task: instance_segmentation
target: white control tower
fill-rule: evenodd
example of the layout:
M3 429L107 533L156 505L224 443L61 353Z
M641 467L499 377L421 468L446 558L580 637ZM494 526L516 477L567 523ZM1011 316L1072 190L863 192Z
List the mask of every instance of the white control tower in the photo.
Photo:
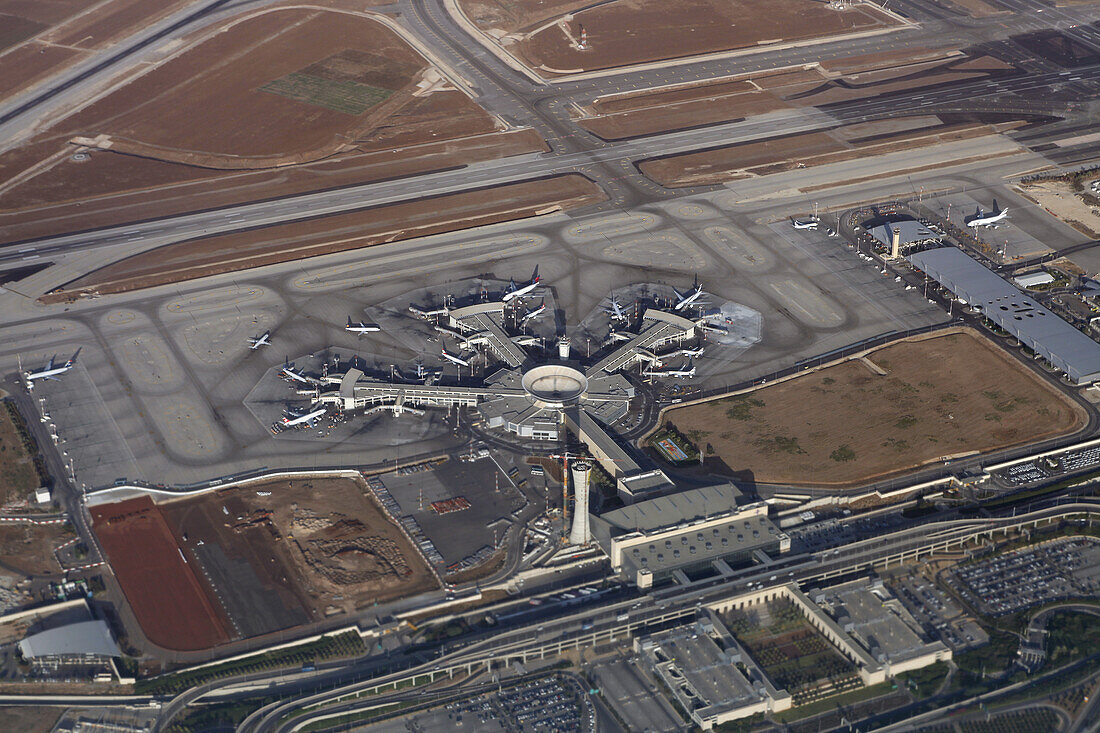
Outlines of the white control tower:
M571 470L575 500L573 518L569 539L571 545L585 545L591 541L591 535L589 523L589 479L591 466L588 462L580 460L571 464Z

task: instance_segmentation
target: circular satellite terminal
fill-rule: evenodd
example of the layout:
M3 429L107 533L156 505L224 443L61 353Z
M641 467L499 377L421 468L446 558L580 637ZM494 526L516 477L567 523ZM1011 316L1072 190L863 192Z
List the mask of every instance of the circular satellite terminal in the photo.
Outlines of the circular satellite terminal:
M583 372L568 366L551 364L537 366L527 371L522 378L522 385L529 399L538 406L549 408L560 408L578 403L584 396L589 383Z

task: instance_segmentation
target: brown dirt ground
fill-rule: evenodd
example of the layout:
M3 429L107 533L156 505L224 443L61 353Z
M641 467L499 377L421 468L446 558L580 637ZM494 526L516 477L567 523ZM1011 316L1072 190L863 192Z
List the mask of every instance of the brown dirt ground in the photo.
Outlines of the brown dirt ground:
M34 456L28 454L18 433L14 419L9 411L8 404L0 403L0 505L15 501L25 500L39 486L37 470L34 465Z
M705 446L708 442L733 471L748 473L758 482L835 486L855 485L962 453L992 450L1072 433L1086 423L1083 410L976 332L966 330L887 346L872 353L869 359L889 373L881 377L859 361L849 361L744 395L670 410L665 418ZM845 445L855 453L854 461L835 460L830 456ZM745 420L727 414L734 407Z
M471 21L484 30L498 29L510 32L530 30L547 20L559 17L591 3L587 0L459 0L459 4Z
M159 508L146 496L91 508L94 529L123 592L146 637L161 647L178 650L196 650L210 648L229 640L229 625L223 609L212 597L211 589L196 573L193 564L184 560L179 546Z
M819 66L827 72L845 74L857 73L884 68L892 68L918 62L945 59L953 55L953 49L926 49L913 47L898 51L879 52L819 61Z
M19 731L23 733L48 733L53 730L61 715L64 711L58 708L23 706L0 706L0 716L5 722L5 727L12 731Z
M177 535L184 527L183 518L204 511L220 520L211 523L217 542L229 556L246 560L266 586L275 587L281 584L289 600L298 599L308 610L313 620L320 620L337 608L349 614L360 608L433 589L439 584L401 528L388 520L363 483L351 479L324 479L277 480L165 504L163 510ZM229 509L231 521L244 516L247 520L223 522L222 505ZM271 492L269 496L259 496L259 492Z
M598 186L582 176L571 174L378 208L170 245L117 262L69 284L58 297L69 297L82 290L94 289L102 293L119 292L302 258L527 217L557 205L566 210L603 200L604 194Z
M821 37L894 25L895 20L864 5L842 13L828 9L825 4L803 0L774 0L764 4L743 0L675 0L663 3L647 3L642 0L611 0L575 13L569 29L576 35L578 23L586 29L589 47L585 50L574 49L569 38L557 25L552 25L508 47L510 51L539 73L547 75L578 70L595 70L756 46L761 44Z
M0 241L17 241L218 207L374 181L404 177L477 162L544 150L546 145L534 130L527 129L410 145L395 153L390 149L350 153L314 163L273 170L247 171L219 171L96 150L85 163L62 160L53 171L40 175L0 195ZM444 129L446 123L440 122L437 129Z
M62 570L53 553L55 548L71 539L73 535L65 530L66 525L40 525L16 523L0 523L0 565L28 576L59 574Z
M990 134L991 127L980 124L945 124L938 126L845 141L843 133L810 133L644 161L638 167L647 176L667 187L707 185L744 177L760 176L794 169L800 166L810 167L927 146Z
M546 149L534 130L499 131L499 123L462 92L446 89L412 98L407 85L359 117L257 90L265 84L339 54L367 52L373 60L387 59L388 68L378 67L378 84L398 86L429 65L398 37L374 20L331 11L300 9L268 10L203 42L16 149L0 155L0 240L14 241L275 196L421 173L493 158ZM73 138L93 138L102 133L118 141L114 151L94 150L86 162L72 162ZM267 166L289 164L274 170L239 170L241 165Z
M684 97L691 92L695 98L677 102L667 102L656 95L646 100L650 105L581 120L581 125L603 139L612 140L645 135L711 124L728 122L790 106L773 95L750 87L751 91L740 90L744 82L738 82L728 86L739 91L728 91L726 86L714 86L681 91L668 97ZM642 100L634 100L635 105Z
M93 137L100 134L170 150L246 158L308 155L378 126L375 120L364 130L359 116L302 102L259 89L268 83L301 71L341 51L358 50L378 62L364 78L364 83L398 92L408 88L429 64L393 32L373 19L329 11L293 8L273 10L242 21L135 80L64 122L74 135ZM397 64L403 71L392 79L380 65L383 61Z
M128 32L176 10L193 0L163 0L156 2L141 0L115 0L100 5L94 12L84 15L90 4L85 0L52 0L48 2L33 2L29 0L0 0L0 50L5 51L0 57L0 100L30 86L47 75L61 70L77 59L86 56L88 51L103 47ZM15 43L3 43L3 27L22 26L29 28L33 25L34 29L31 35L14 39Z

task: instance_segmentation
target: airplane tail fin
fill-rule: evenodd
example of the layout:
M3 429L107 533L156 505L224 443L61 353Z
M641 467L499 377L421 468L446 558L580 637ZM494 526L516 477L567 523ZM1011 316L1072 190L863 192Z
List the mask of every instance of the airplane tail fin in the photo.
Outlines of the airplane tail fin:
M83 347L82 346L77 349L67 362L66 366L72 366L76 362L79 355Z
M538 265L536 265L533 271L531 281L534 283L538 283L540 279L538 271Z

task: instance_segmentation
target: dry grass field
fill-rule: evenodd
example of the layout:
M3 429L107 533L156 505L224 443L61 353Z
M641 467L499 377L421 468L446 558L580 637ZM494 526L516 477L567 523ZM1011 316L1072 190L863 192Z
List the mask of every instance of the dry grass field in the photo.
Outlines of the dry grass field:
M11 402L5 401L0 406L0 505L15 501L26 500L30 493L39 486L39 479L33 456L27 450L21 437L22 421Z
M1024 444L1075 431L1085 424L1084 411L977 333L965 330L921 340L902 342L874 351L868 358L878 369L860 361L848 361L743 395L677 408L666 413L666 418L701 447L722 460L734 472L750 474L757 482L833 486L856 485L955 455Z

